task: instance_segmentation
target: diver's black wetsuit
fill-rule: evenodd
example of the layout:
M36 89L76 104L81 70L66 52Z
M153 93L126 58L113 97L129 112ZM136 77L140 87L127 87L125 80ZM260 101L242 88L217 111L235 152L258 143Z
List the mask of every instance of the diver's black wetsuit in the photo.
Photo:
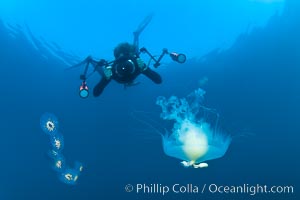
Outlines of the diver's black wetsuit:
M134 33L134 40L132 45L128 43L122 43L117 46L114 50L114 56L116 60L112 66L111 73L110 77L103 76L98 84L94 87L93 94L96 97L100 95L108 84L112 79L122 84L129 85L134 83L134 81L138 75L143 74L153 81L154 83L159 84L163 81L160 75L148 67L144 63L144 67L139 66L137 62L139 49L139 36L141 33L150 22L154 14L152 13L146 17L138 27L138 28ZM129 60L134 63L134 70L133 72L123 76L118 73L117 68L118 62L121 60Z
M159 84L162 82L162 79L160 75L151 69L149 67L142 71L139 67L135 67L135 68L134 72L129 75L125 76L120 76L117 72L116 67L116 63L114 63L112 67L112 74L111 78L107 78L103 76L98 84L94 87L93 94L96 97L100 95L103 91L104 89L112 79L122 84L128 84L133 83L133 82L136 78L138 75L143 74L153 81L154 83ZM135 66L137 66L137 63L135 59L132 59L133 63L134 61Z

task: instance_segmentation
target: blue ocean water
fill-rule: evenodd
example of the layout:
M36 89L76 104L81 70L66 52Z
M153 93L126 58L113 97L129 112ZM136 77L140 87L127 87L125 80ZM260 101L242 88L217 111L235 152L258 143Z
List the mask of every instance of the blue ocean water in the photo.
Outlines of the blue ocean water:
M134 1L125 2L115 1L104 4L91 1L90 4L65 1L63 3L56 1L41 3L30 1L24 6L15 1L1 3L0 44L0 58L2 91L0 108L1 114L2 156L1 161L0 200L29 199L199 199L299 199L299 146L300 78L300 28L299 3L295 1L244 1L222 1L198 2L194 1L150 2L145 3ZM205 169L185 169L179 164L179 160L168 157L163 153L161 138L147 123L162 131L171 126L158 117L161 111L155 103L157 96L172 96L184 97L201 86L206 92L205 105L220 112L220 129L236 136L224 157L209 162L209 167ZM88 55L108 59L112 58L112 50L120 42L132 40L132 32L143 18L150 12L156 13L154 19L141 36L141 43L158 54L164 47L186 53L189 61L182 65L167 61L157 70L163 78L163 84L157 86L143 76L138 78L141 84L124 90L123 86L112 82L98 98L81 99L78 95L80 69L65 71L67 67ZM160 184L170 186L177 183L181 185L193 184L201 186L205 184L231 185L256 184L272 186L293 185L294 194L258 194L253 196L246 194L189 193L164 195L127 193L123 188L128 184L145 184ZM56 172L52 171L47 153L50 147L48 139L39 126L40 118L45 111L57 115L65 142L64 154L68 163L73 163L78 160L84 164L84 170L74 187L60 182ZM91 88L97 83L99 76L95 74L89 82Z

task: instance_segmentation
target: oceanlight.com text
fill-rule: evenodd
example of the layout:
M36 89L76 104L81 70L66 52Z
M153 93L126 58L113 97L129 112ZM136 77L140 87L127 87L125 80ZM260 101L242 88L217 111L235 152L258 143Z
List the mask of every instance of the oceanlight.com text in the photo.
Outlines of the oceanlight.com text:
M253 196L259 194L294 194L294 186L287 186L289 185L281 186L271 186L258 184L254 185L247 184L237 185L229 185L207 184L200 185L194 184L180 184L176 183L171 185L166 185L157 183L151 184L141 183L131 185L133 184L127 184L125 187L125 191L129 193L130 192L138 194L155 194L166 195L171 193L176 194L225 194L223 195L230 194L244 194Z

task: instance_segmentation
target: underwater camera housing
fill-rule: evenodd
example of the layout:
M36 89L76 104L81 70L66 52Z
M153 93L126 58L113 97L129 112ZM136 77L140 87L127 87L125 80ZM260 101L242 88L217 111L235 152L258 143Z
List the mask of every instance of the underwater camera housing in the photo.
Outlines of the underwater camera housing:
M121 77L127 76L134 73L135 71L135 66L134 62L130 59L126 60L124 60L120 62L117 64L116 65L116 74Z

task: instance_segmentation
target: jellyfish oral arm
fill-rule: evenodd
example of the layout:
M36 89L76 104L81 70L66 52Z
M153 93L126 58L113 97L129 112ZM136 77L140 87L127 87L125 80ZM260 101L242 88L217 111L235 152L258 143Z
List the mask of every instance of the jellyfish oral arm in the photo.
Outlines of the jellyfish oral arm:
M200 168L204 168L208 167L208 164L206 163L202 163L196 164L195 161L188 161L190 162L186 161L182 161L181 163L184 167L189 168L187 167Z
M201 163L197 164L193 164L193 167L196 168L207 168L208 166L208 164L206 163Z
M193 161L182 161L181 164L185 167L187 168L193 166L195 162Z

